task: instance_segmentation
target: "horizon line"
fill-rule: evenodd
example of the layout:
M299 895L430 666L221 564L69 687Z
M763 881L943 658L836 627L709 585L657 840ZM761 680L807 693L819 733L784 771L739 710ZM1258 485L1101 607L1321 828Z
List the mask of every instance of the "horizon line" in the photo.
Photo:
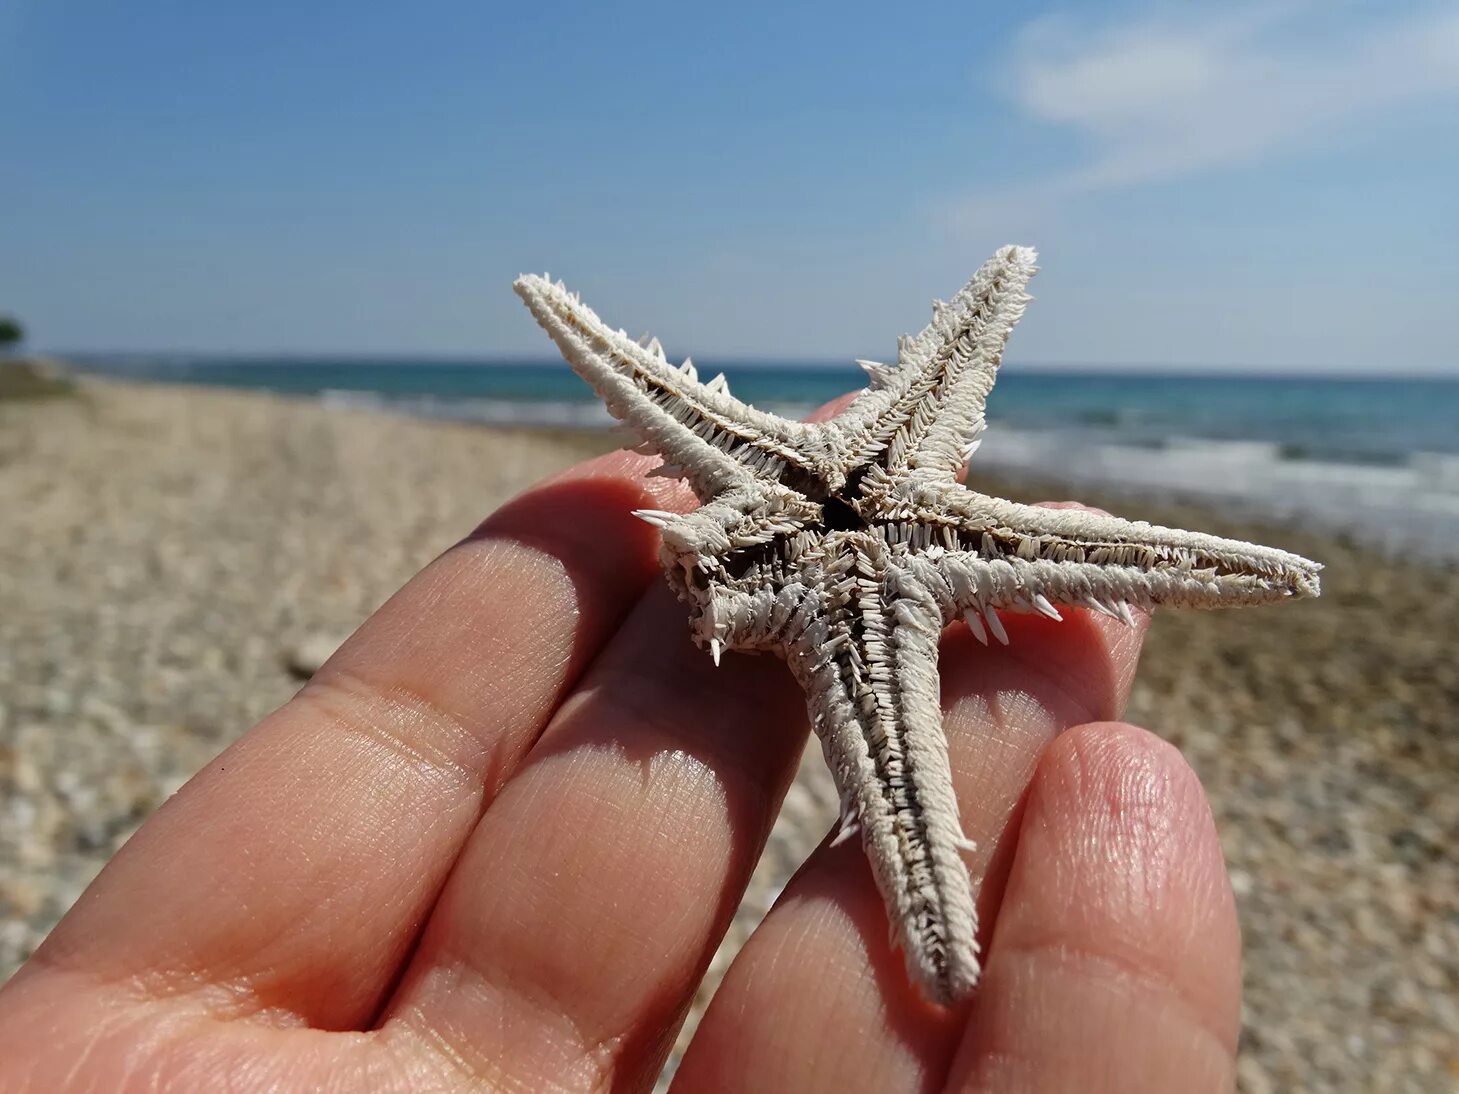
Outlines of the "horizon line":
M52 358L62 363L84 363L85 359L117 361L129 359L160 364L209 363L256 364L345 364L380 367L404 363L464 367L568 367L560 356L358 351L239 350L235 351L177 349L155 350L36 350L33 355ZM1412 380L1459 380L1459 364L1429 368L1420 367L1396 371L1378 364L1343 368L1321 365L1274 365L1243 363L1187 363L1029 360L1015 358L999 367L1052 375L1095 373L1122 375L1158 375L1168 377L1221 377L1251 379ZM790 367L823 370L859 370L855 360L824 357L721 356L699 355L695 360L700 366L761 368Z

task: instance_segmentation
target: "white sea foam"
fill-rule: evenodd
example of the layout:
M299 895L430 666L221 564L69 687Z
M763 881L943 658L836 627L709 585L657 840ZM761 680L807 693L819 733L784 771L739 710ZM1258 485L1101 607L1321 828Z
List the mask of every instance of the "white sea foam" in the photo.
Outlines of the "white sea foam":
M388 396L373 392L332 390L321 393L321 399L326 405L394 412L411 416L493 425L580 429L607 429L615 423L601 402L572 400L521 400L472 397L414 396Z
M1325 531L1343 533L1386 552L1412 551L1434 559L1459 559L1459 455L1415 452L1404 464L1381 466L1284 458L1279 445L1269 443L1174 439L1159 447L1135 446L1100 437L994 428L978 454L973 468L1024 473L1114 493L1216 504L1248 514Z
M326 405L395 412L412 416L495 425L579 429L607 429L616 424L604 405L596 399L567 400L517 399L428 395L389 395L371 391L347 390L325 390L319 397ZM796 419L805 417L817 409L814 403L770 403L761 407L769 412Z
M1114 430L1065 431L1016 429L994 423L973 464L974 480L979 470L1021 473L1134 498L1204 502L1249 515L1323 531L1342 533L1386 552L1411 551L1433 559L1459 560L1459 455L1415 452L1402 464L1375 465L1288 458L1275 442L1170 438L1158 446L1123 443ZM385 396L373 392L326 391L321 398L330 405L386 410L409 415L492 425L602 430L615 423L597 400L530 400L429 396ZM801 418L815 407L780 402L763 408L788 417Z

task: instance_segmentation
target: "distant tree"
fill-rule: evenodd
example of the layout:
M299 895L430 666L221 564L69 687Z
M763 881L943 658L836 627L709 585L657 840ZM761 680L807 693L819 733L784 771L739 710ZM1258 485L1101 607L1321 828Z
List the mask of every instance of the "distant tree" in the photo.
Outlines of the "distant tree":
M18 320L10 316L0 315L0 351L7 350L23 341L25 335L24 328Z

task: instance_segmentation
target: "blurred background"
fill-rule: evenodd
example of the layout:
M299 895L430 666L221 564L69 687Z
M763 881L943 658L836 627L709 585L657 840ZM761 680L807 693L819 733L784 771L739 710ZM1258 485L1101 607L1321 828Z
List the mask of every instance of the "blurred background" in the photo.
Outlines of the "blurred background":
M1459 1085L1459 741L1455 732L1459 490L1459 4L1324 2L1138 5L736 5L698 11L679 4L513 6L449 0L295 4L6 0L0 8L0 978L20 964L115 849L194 770L292 692L373 607L499 503L545 474L612 445L605 416L508 290L519 272L551 270L614 325L655 333L758 405L797 415L862 382L852 358L884 359L1003 242L1040 248L1035 300L1010 346L971 484L1026 500L1073 495L1127 515L1281 545L1327 563L1322 600L1276 610L1158 618L1129 714L1182 746L1210 790L1232 871L1247 947L1243 1090L1450 1090ZM807 759L716 971L835 818L834 793L816 757Z

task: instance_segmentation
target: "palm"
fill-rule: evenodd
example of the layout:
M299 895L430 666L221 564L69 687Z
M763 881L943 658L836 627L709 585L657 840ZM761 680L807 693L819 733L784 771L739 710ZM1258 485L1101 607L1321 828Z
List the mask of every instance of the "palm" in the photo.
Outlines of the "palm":
M0 996L0 1072L7 1088L136 1087L647 1089L733 909L800 753L805 732L799 689L775 659L731 656L718 671L688 643L680 610L655 578L655 537L628 510L689 504L681 489L645 485L642 462L618 455L585 465L521 497L425 570L363 627L303 692L208 766L140 831ZM987 975L972 1008L945 1011L922 1002L905 980L865 858L852 846L819 848L731 969L678 1075L685 1089L923 1089L939 1085L1048 1087L1101 1075L1110 1089L1213 1089L1229 1081L1237 1002L1235 925L1221 857L1198 786L1170 751L1132 728L1086 725L1045 749L1059 731L1119 714L1137 655L1140 633L1081 612L1061 626L1019 617L1011 646L970 657L966 630L943 640L943 700L964 829L982 850L968 857L984 928Z

